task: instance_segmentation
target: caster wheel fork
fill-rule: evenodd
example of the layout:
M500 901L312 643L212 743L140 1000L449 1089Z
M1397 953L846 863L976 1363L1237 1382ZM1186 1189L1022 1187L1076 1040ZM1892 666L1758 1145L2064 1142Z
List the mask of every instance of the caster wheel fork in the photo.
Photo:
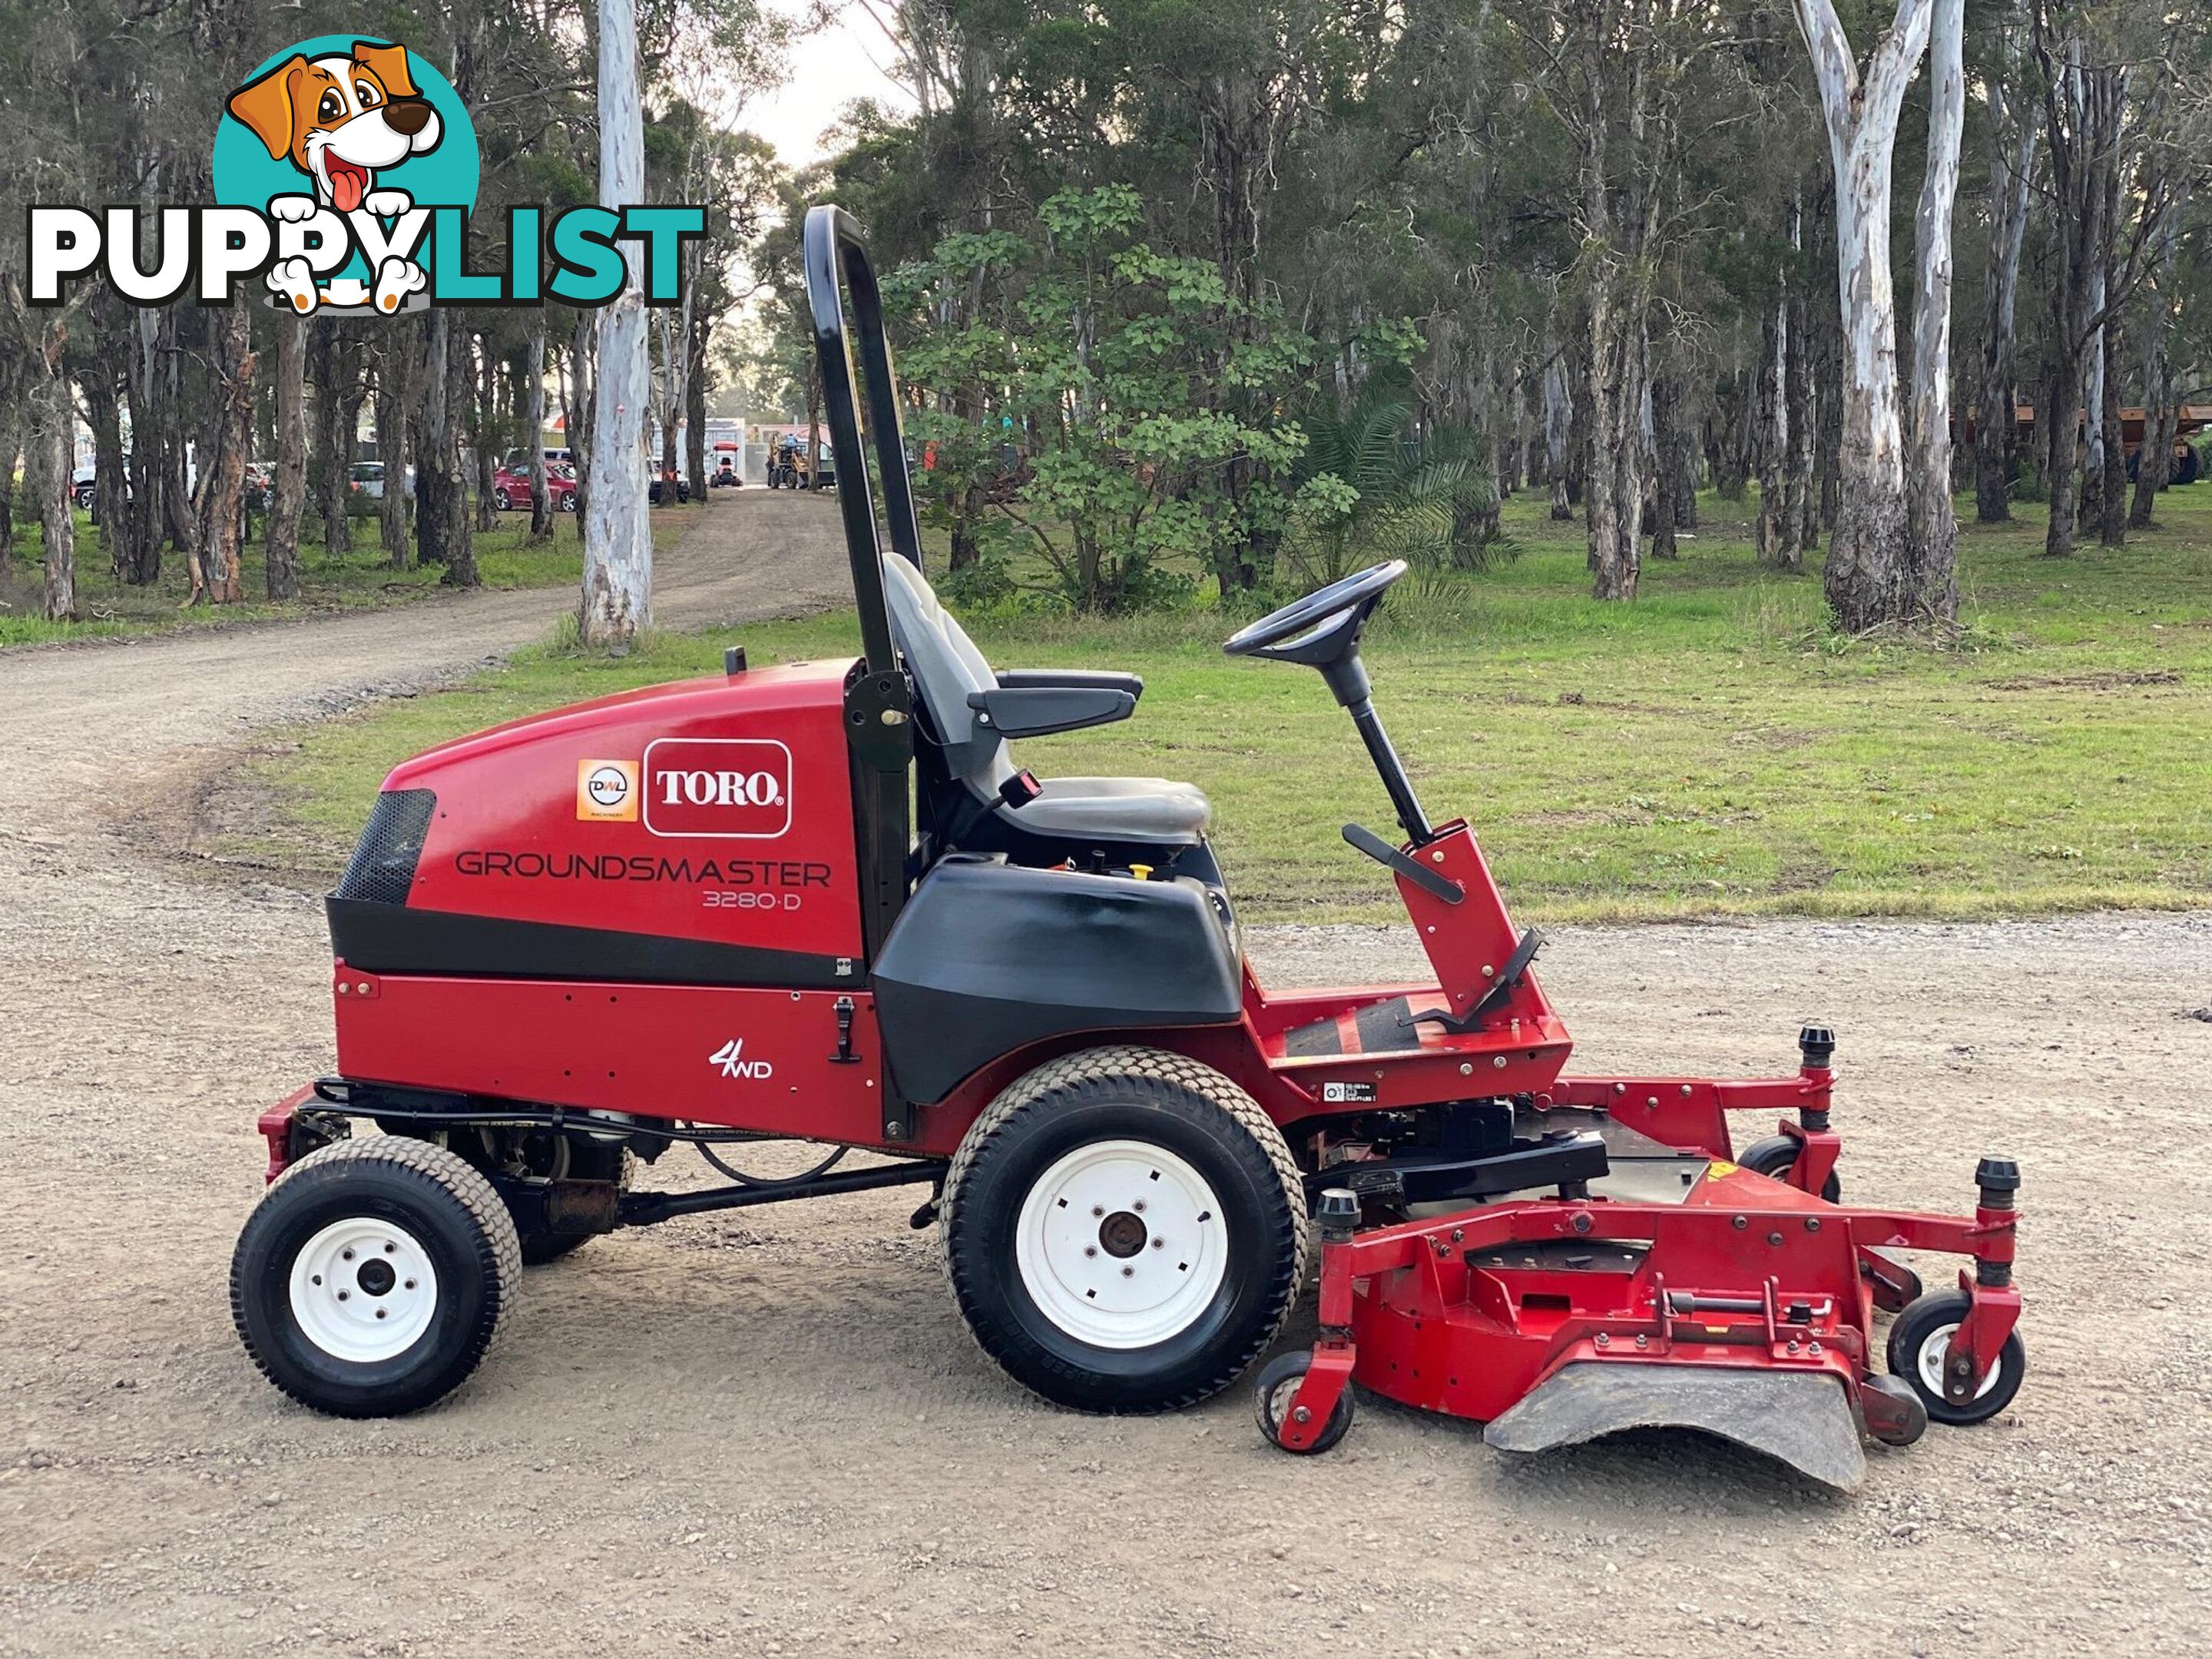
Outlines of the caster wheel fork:
M1293 1351L1279 1356L1262 1369L1255 1386L1255 1412L1262 1433L1278 1449L1307 1455L1328 1451L1340 1443L1352 1425L1357 1409L1350 1384L1352 1353L1346 1350L1323 1350L1317 1369L1314 1352Z

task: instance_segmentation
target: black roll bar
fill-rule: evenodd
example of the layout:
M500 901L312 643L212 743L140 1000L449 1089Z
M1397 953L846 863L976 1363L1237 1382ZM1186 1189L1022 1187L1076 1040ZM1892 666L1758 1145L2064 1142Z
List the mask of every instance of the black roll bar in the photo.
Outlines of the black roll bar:
M856 343L883 495L884 516L895 552L921 569L920 538L907 465L894 372L884 326L879 289L856 222L836 204L824 204L808 210L803 229L803 266L831 435L839 469L837 484L867 672L889 672L896 666L885 593L873 484L860 428L860 395L854 385L852 344ZM849 344L844 296L848 294L857 340Z
M844 698L860 871L863 949L872 964L905 905L912 838L909 778L913 756L914 693L892 638L872 471L880 477L893 551L921 568L919 532L906 463L896 388L883 320L880 292L855 221L832 204L809 209L802 229L803 267L831 436L838 465L837 489L863 647L863 658L847 674ZM913 1137L913 1110L886 1070L879 1103L884 1140L896 1145ZM854 378L856 346L878 465L872 470L860 431L860 404ZM845 300L848 295L856 337L849 338Z

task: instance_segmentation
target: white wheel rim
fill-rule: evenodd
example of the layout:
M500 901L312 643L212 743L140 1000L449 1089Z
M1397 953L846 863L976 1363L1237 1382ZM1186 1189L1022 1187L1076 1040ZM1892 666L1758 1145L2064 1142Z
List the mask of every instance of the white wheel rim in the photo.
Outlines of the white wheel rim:
M1917 1360L1918 1376L1925 1389L1936 1399L1949 1399L1945 1387L1944 1360L1952 1337L1958 1328L1956 1322L1936 1328L1922 1343ZM2002 1360L1991 1366L1974 1397L1977 1401L1987 1395L1996 1386L2002 1370Z
M1132 1351L1165 1342L1188 1328L1209 1307L1225 1277L1230 1239L1216 1194L1190 1163L1162 1147L1134 1139L1112 1139L1089 1144L1060 1158L1031 1186L1017 1222L1016 1256L1023 1286L1041 1312L1065 1334L1098 1347Z
M392 1359L409 1349L430 1326L438 1305L438 1281L429 1257L418 1240L405 1230L380 1218L356 1216L332 1224L312 1237L294 1259L289 1284L290 1307L298 1327L310 1343L330 1357L349 1363L369 1364Z

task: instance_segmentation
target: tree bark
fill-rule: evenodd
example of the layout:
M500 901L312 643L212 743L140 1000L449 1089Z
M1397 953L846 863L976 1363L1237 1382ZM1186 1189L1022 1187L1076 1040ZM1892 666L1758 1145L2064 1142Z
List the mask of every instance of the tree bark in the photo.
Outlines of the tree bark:
M1801 291L1791 297L1789 311L1791 348L1788 360L1785 393L1789 407L1792 459L1786 470L1788 493L1784 506L1784 538L1795 555L1794 569L1802 573L1804 557L1818 550L1821 533L1820 391L1816 369L1816 349L1811 304Z
M310 366L317 388L316 410L315 495L326 554L339 555L351 550L351 527L347 511L354 444L348 413L349 403L346 384L355 371L336 319L323 319L313 324L309 348Z
M577 483L576 510L580 532L588 520L592 470L592 418L595 404L597 313L592 311L578 316L568 354L574 394L565 428Z
M449 331L446 355L447 385L440 451L450 478L444 504L448 515L447 556L441 585L472 588L481 584L474 552L475 522L471 517L468 473L472 458L477 472L479 501L489 501L489 485L483 444L475 445L473 455L465 440L471 412L475 404L476 373L471 345L472 333L464 325L454 325Z
M2014 361L2017 291L2039 130L1996 84L1988 88L1992 130L1990 164L1992 210L1987 270L1981 383L1975 418L1977 517L1984 524L2010 520L2009 491L2016 448L2016 376Z
M2126 466L2118 368L2124 343L2121 307L2115 303L2107 307L2100 344L2100 360L2105 368L2098 411L2101 431L2101 476L2098 497L2100 538L2103 546L2124 546L2128 512ZM2117 275L2107 270L2106 292L2111 295L2117 287Z
M624 241L626 279L620 294L599 313L591 489L584 531L585 555L580 605L580 637L588 647L627 647L651 622L653 550L643 447L644 423L651 399L641 248L634 240ZM611 208L645 198L644 155L634 0L599 0L599 204Z
M393 327L386 339L376 371L374 412L378 453L383 473L382 494L379 505L380 544L390 567L404 571L410 564L408 525L410 496L407 482L409 447L405 409L414 342L412 329Z
M1575 510L1569 494L1572 469L1573 402L1565 349L1554 337L1550 343L1542 378L1543 417L1547 476L1550 494L1550 517L1553 521L1571 522Z
M554 520L544 453L544 430L545 417L544 380L546 331L543 308L531 313L526 362L525 411L531 496L531 542L550 542L554 530Z
M1759 560L1792 574L1802 572L1802 544L1796 534L1796 495L1789 475L1796 453L1792 440L1789 374L1791 356L1791 307L1786 294L1778 297L1766 316L1763 330L1763 360L1757 382L1759 434L1759 503L1754 523L1754 543Z
M126 463L122 446L119 393L117 384L105 367L97 367L79 379L87 416L94 436L95 519L115 578L125 580L130 573L133 536Z
M2148 528L2154 524L2157 497L2169 482L2178 429L2175 378L2168 351L2169 337L2177 302L2176 284L2180 223L2186 211L2187 194L2185 182L2179 198L2168 210L2162 225L2156 279L2147 307L2144 381L2144 434L2136 457L2136 479L2128 521L2130 528Z
M1831 0L1794 0L1797 19L1810 51L1820 88L1835 177L1838 286L1844 337L1838 456L1838 504L1826 571L1826 592L1837 626L1847 634L1913 619L1917 609L1897 362L1897 319L1890 264L1892 178L1896 130L1905 94L1928 44L1935 0L1899 0L1894 21L1861 72Z
M76 618L75 544L70 459L73 447L74 411L67 380L58 366L59 345L56 341L51 352L54 363L35 367L29 395L31 435L28 449L36 459L35 478L44 560L43 611L46 619L56 623Z
M133 585L149 585L159 581L168 523L167 407L171 368L166 346L173 343L174 317L167 308L138 308L132 315L129 339L128 393L132 425L129 475L132 508L124 579Z
M2091 349L2102 342L2097 316L2107 232L2105 173L2118 128L2121 93L2117 71L2087 66L2081 37L2065 39L2055 60L2048 38L2039 33L2037 49L2044 72L2047 145L2051 172L2056 241L2045 391L2037 412L2037 435L2044 449L2048 511L2045 556L2068 557L2075 548L2083 427L2098 420L2100 400L2087 398ZM2039 30L2048 27L2039 12Z
M685 463L693 501L705 501L708 485L706 429L708 399L706 356L708 339L707 319L700 316L687 322L685 380Z
M244 471L251 437L256 356L251 348L249 314L244 304L235 303L222 310L214 324L216 342L214 361L217 407L211 452L202 469L200 495L197 503L198 534L190 560L192 601L233 605L243 599L240 570Z
M20 403L3 382L0 382L0 586L6 584L12 552L15 526L16 465L23 450L24 428Z
M1957 615L1956 520L1953 496L1950 353L1954 280L1952 221L1959 178L1965 118L1963 30L1965 0L1935 0L1929 54L1929 109L1925 170L1916 211L1916 280L1913 310L1914 359L1908 477L1911 540L1909 603L1914 616L1948 622Z
M308 438L304 379L307 324L288 308L281 308L275 318L277 348L276 371L276 457L271 501L265 526L266 596L274 602L299 597L299 532L304 506Z
M487 340L477 334L473 351L464 336L464 359L471 366L465 378L466 394L463 406L471 411L467 424L468 447L475 476L474 529L486 533L499 527L495 480L498 464L494 447L497 430L496 400L499 381L497 362Z
M1670 560L1677 559L1676 534L1680 520L1682 472L1679 453L1681 384L1671 373L1655 377L1650 389L1653 416L1653 494L1650 557Z

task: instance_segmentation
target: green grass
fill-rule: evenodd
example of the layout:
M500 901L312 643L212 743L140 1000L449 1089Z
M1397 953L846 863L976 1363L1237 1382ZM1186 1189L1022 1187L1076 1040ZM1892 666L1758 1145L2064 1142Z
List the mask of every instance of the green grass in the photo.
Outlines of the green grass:
M1369 641L1377 701L1434 819L1471 819L1517 913L1532 921L1764 915L1996 916L2113 907L2187 907L2212 902L2212 486L2168 495L2159 530L2059 562L2041 558L2039 520L1964 538L1965 629L1952 647L1834 641L1824 634L1818 574L1780 578L1752 561L1741 505L1707 501L1707 527L1676 564L1650 564L1632 607L1589 602L1578 531L1517 501L1506 518L1521 556L1479 579L1400 586ZM1217 842L1248 919L1386 921L1399 913L1383 874L1338 841L1347 818L1389 830L1390 810L1346 720L1309 671L1221 657L1222 619L1194 611L1108 622L984 617L973 630L994 661L1010 666L1095 665L1140 672L1148 689L1133 721L1023 746L1038 772L1155 774L1198 781L1215 802ZM740 634L661 637L621 662L538 648L462 689L290 735L286 752L255 763L276 800L273 825L250 850L323 873L341 866L383 771L427 744L496 720L642 683L716 671L722 643L741 636L756 662L852 651L850 616L747 627Z
M423 565L397 571L385 562L374 517L354 518L352 550L333 556L321 544L319 522L311 515L302 526L301 599L281 605L265 601L264 520L255 517L253 539L241 552L241 581L247 602L232 605L188 605L187 562L173 550L165 555L161 581L140 586L117 580L106 543L86 514L76 514L77 621L51 623L43 616L43 548L36 522L17 524L10 557L0 573L0 647L289 617L345 609L412 602L438 591L444 568ZM482 583L491 589L572 585L580 580L581 556L577 526L571 515L556 515L553 541L544 545L529 544L527 513L508 513L495 532L477 533L475 545ZM696 520L697 506L653 510L655 546L671 546Z

